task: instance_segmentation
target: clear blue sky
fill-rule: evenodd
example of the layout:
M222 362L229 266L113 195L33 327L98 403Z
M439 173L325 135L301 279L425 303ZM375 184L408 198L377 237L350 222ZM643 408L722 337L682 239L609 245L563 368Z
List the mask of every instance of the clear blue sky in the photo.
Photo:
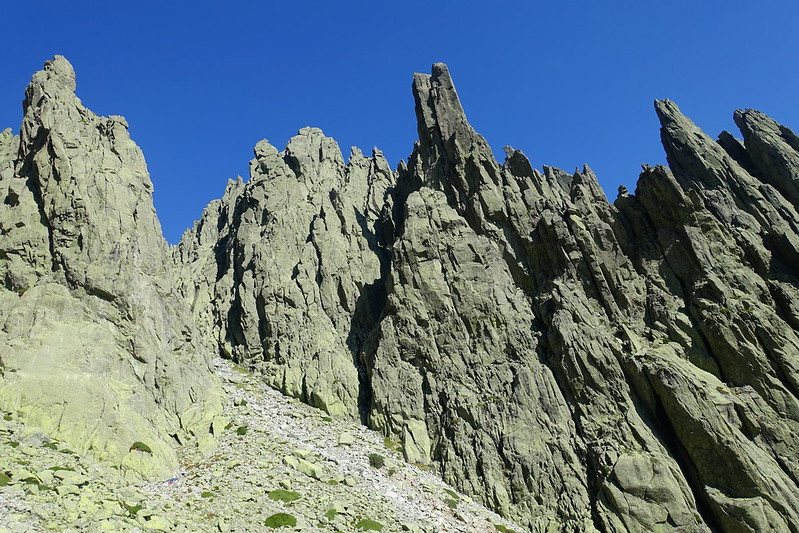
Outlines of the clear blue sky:
M732 114L736 108L750 107L762 110L790 128L799 129L797 57L799 53L799 2L726 0L522 2L494 1L360 2L335 1L185 2L164 1L108 2L1 1L0 14L0 128L19 128L23 91L32 73L54 54L64 54L77 68L78 94L86 106L100 114L122 114L128 119L133 139L143 148L155 187L155 202L168 240L174 244L210 200L221 195L228 177L245 176L253 145L264 137L280 148L303 125L319 126L338 141L346 158L353 144L367 151L376 144L394 166L409 154L417 134L410 85L413 71L427 72L434 61L448 62L470 121L500 155L504 144L522 149L537 167L555 165L570 171L587 162L597 173L612 201L620 183L633 189L641 164L664 162L652 100L669 97L710 135L733 129Z

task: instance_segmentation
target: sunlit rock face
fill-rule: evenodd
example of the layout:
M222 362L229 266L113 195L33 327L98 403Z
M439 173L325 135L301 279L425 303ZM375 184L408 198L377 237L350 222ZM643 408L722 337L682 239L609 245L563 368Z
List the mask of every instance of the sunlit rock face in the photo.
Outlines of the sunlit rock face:
M152 204L152 186L141 151L131 140L123 117L99 117L84 107L75 94L75 74L67 59L57 56L36 73L26 91L23 121L18 138L5 131L0 137L0 268L4 288L0 292L0 327L2 371L0 405L77 450L91 451L130 477L158 478L176 471L175 439L209 439L208 426L221 407L219 385L208 364L211 353L198 351L191 316L176 292L168 249ZM149 453L131 447L137 442L146 443Z
M214 446L207 433L219 411L219 389L207 359L217 353L247 367L275 388L339 417L357 418L400 444L407 460L434 468L450 483L533 531L799 531L799 213L799 136L753 109L734 112L743 140L725 132L713 141L667 100L654 103L669 166L644 167L634 194L624 191L610 204L589 167L570 174L555 168L536 169L522 152L508 147L502 164L469 124L445 64L434 64L431 74L415 74L412 87L419 134L409 159L393 171L377 148L368 156L354 148L345 161L337 144L316 128L303 128L281 152L264 140L256 145L248 179L232 181L172 250L165 245L151 201L152 188L141 153L129 138L124 118L95 116L77 100L72 66L58 56L36 75L27 91L21 135L0 132L0 333L3 343L0 406L136 476L152 477L175 466L174 442L198 441L206 451ZM137 441L150 444L153 454L131 447Z
M724 132L717 142L705 135L669 101L655 102L670 167L645 167L635 191L609 203L590 168L570 174L554 168L535 169L521 152L508 147L505 163L497 162L485 140L470 127L445 64L435 64L430 75L416 74L413 83L419 138L408 161L391 172L377 151L370 159L355 151L346 164L334 142L317 130L304 128L281 153L263 141L256 148L249 183L231 182L223 199L212 203L176 251L184 292L203 328L224 353L258 371L277 388L336 414L359 415L370 426L401 442L408 461L434 465L448 481L536 531L795 530L799 525L797 444L799 339L799 217L796 209L799 142L793 132L751 109L735 113L744 141Z

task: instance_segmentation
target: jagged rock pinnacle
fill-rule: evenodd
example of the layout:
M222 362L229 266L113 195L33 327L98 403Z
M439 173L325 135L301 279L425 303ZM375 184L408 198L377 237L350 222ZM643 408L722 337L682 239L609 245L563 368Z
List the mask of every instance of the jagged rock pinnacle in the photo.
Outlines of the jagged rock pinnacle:
M68 437L140 474L175 465L170 434L182 442L198 438L201 450L214 450L207 429L223 427L206 358L214 351L248 368L271 386L338 417L358 420L383 434L411 462L430 465L448 482L533 531L799 531L799 187L799 136L752 109L735 113L744 141L724 132L717 142L705 134L669 100L654 101L669 167L643 165L634 196L623 188L610 205L588 165L569 173L553 167L534 168L521 151L508 148L502 166L467 120L446 65L434 63L431 74L414 74L413 89L419 138L407 163L392 171L377 148L369 158L355 148L346 164L337 143L315 128L302 128L282 152L263 140L255 146L249 181L233 180L174 249L167 251L152 207L150 177L121 117L96 117L74 97L74 77L67 60L56 58L31 81L20 138L0 133L0 274L0 338L10 349L0 351L4 368L0 404L57 433L51 414L67 404ZM119 447L141 433L156 444L155 464ZM135 410L120 399L135 390ZM77 380L96 388L66 387Z

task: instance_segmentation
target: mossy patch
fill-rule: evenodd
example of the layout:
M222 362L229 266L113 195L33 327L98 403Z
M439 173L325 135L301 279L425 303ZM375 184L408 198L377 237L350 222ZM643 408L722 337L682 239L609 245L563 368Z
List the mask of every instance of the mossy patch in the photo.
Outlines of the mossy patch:
M296 492L288 490L280 489L269 491L268 495L269 499L276 501L281 501L285 503L289 503L294 501L300 498L300 494Z
M6 486L11 485L12 481L9 475L4 472L0 472L0 486Z
M369 453L369 463L371 467L378 468L382 468L385 463L385 459L382 455L374 453Z
M233 370L238 373L243 374L250 374L249 370L238 364L234 363L232 366Z
M382 531L383 525L376 521L369 519L362 519L357 522L355 527L362 530L367 531Z
M404 448L400 442L389 437L384 437L384 441L383 441L385 448L392 452L403 453Z
M130 447L129 451L140 451L145 453L152 454L153 452L151 448L146 444L139 441L135 441Z
M248 428L245 426L239 426L236 430L236 434L240 436L241 436L245 435L248 431Z
M335 509L330 509L324 513L324 517L329 521L331 521L335 519L335 517L339 515L339 512Z
M215 495L212 492L208 491L204 491L201 493L201 497L204 498L211 498Z
M297 523L297 519L293 515L286 513L277 513L268 517L264 522L264 526L272 528L291 527L296 527Z
M129 517L135 517L137 513L143 509L142 505L138 504L131 506L128 505L124 503L122 504L126 511Z

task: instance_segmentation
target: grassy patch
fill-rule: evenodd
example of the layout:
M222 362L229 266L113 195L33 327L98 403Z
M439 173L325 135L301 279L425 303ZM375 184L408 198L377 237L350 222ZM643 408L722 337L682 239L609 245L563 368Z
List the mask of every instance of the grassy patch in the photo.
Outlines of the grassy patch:
M324 515L326 519L330 521L334 520L336 516L338 516L339 512L335 509L329 509Z
M134 517L135 517L137 513L143 509L143 506L139 504L131 506L128 505L124 503L122 503L122 504L126 511L129 517L133 518Z
M510 529L501 524L495 524L495 529L501 533L516 533L514 529Z
M142 442L138 441L135 441L131 446L129 450L129 451L133 451L135 450L151 454L153 453L151 448L146 444Z
M204 491L201 493L201 497L204 498L211 498L213 497L213 493L209 491Z
M458 500L457 500L450 498L445 498L444 501L450 509L456 509L458 505Z
M384 437L384 441L383 441L385 448L393 452L402 453L404 450L404 448L400 442L389 437Z
M289 503L294 501L300 498L300 494L296 492L288 490L280 489L269 491L268 496L270 500L277 501L281 501L285 503Z
M382 468L385 463L385 459L382 455L374 453L369 453L369 463L371 467L378 468Z
M238 364L234 363L232 366L234 371L241 374L248 374L250 373L247 369L242 366Z
M248 432L248 428L245 426L239 426L236 430L236 434L240 436L244 435Z
M272 528L289 527L296 527L297 523L297 519L293 515L286 513L277 513L268 517L264 522L264 526Z
M382 531L383 525L376 521L369 519L361 519L356 523L356 528L366 531Z
M0 486L6 486L10 485L12 481L9 475L8 475L4 472L0 472Z

